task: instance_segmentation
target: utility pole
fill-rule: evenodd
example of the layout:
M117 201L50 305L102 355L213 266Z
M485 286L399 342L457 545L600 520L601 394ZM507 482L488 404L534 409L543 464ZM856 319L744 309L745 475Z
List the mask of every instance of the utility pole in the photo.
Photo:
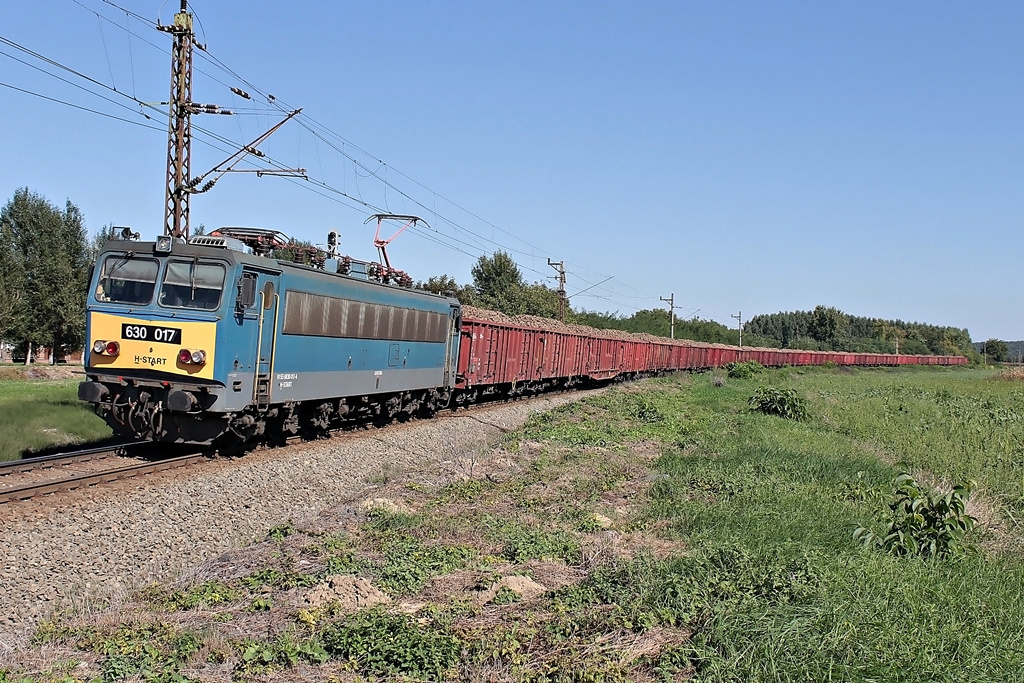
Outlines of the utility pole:
M732 315L730 316L738 320L739 343L739 347L742 348L742 310L736 315Z
M165 235L187 239L189 235L189 192L191 141L192 51L194 40L192 15L187 11L187 0L180 0L180 11L174 17L174 25L157 27L173 35L171 86L169 106L169 122L167 172L165 194Z
M195 40L193 29L193 16L188 12L187 0L180 0L180 11L174 15L174 23L168 26L158 24L157 29L175 37L172 52L167 167L165 194L165 223L164 234L187 240L190 232L190 218L189 203L190 195L205 192L212 188L218 178L228 172L242 172L234 167L247 153L261 158L265 154L255 147L301 110L294 110L282 121L248 145L242 147L213 169L197 177L191 177L191 114L214 114L231 115L235 113L214 104L201 104L192 102L193 46L205 51L204 46ZM305 169L250 169L258 175L282 175L305 176ZM231 87L234 93L245 99L252 99L250 95L237 88ZM199 186L211 172L219 175Z
M674 340L674 324L675 320L674 315L674 310L676 307L674 304L674 293L670 293L670 298L659 297L659 299L665 302L669 303L670 313L670 338Z
M547 260L549 266L553 267L558 273L559 287L558 291L559 313L559 321L564 324L566 307L566 292L565 290L566 278L564 266L564 261L554 262L549 257Z

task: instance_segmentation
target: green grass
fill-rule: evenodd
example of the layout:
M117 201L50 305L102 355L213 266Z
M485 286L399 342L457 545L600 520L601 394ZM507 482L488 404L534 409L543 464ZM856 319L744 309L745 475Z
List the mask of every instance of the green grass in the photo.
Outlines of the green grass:
M100 418L94 415L90 407L76 398L79 379L53 381L33 380L0 380L0 461L19 459L26 451L35 451L58 445L96 441L111 437L111 430Z
M342 528L313 533L290 523L274 528L270 564L247 575L148 592L153 632L166 643L150 652L136 653L137 627L50 627L53 641L102 654L93 668L111 680L147 670L169 677L204 666L191 633L205 639L205 662L229 665L236 680L325 663L368 680L653 681L1024 681L1024 570L1020 527L1024 391L983 371L933 369L782 369L716 383L711 376L679 376L619 387L531 419L523 429L502 438L501 453L517 458L508 475L447 483L394 482L373 493L405 501L408 512L370 511ZM891 514L895 477L904 470L944 491L962 480L973 479L988 519L1002 523L998 534L975 529L947 556L893 555L853 539L858 526L883 531ZM330 604L295 612L284 607L300 592L335 574L357 574L400 602L347 613ZM807 417L795 421L750 410L749 398L762 387L781 389L806 401ZM568 578L530 599L504 586L484 605L471 597L507 578L529 576L543 584L551 571ZM187 633L164 626L168 612L185 610L197 626ZM238 632L255 615L276 615L277 623ZM208 637L229 621L231 640ZM622 542L619 554L609 552L609 538Z
M773 601L721 562L718 573L703 571L700 586L685 586L690 610L704 610L704 621L694 634L690 656L703 680L879 680L890 681L1017 680L1024 666L1024 610L1019 601L1024 579L1019 555L981 550L941 561L894 557L860 547L851 537L857 525L880 525L898 468L886 463L901 461L940 480L975 479L1013 509L1020 503L1021 460L1012 458L1020 427L1021 393L1015 386L989 380L990 374L966 371L776 372L766 378L730 382L721 389L698 381L690 391L669 390L677 422L702 425L689 431L691 443L666 449L659 464L668 477L655 485L650 513L701 554L738 551L760 569L804 561L815 586L794 600ZM746 412L742 407L757 386L766 382L795 389L810 399L811 420L801 423ZM725 601L703 594L708 584L721 581L745 595L743 600ZM656 576L695 569L663 566L651 570ZM964 425L984 425L987 433L963 432Z

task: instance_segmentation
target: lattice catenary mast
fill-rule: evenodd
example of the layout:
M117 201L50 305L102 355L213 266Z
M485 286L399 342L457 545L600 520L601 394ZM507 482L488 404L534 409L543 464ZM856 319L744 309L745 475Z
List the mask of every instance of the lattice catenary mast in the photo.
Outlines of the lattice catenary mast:
M187 12L187 0L180 0L180 10L175 16L172 26L159 25L157 29L173 34L172 62L166 187L165 192L165 234L187 239L189 234L189 194L187 185L190 175L191 137L192 53L194 38L192 27L192 15Z
M196 177L191 177L191 115L204 113L230 115L234 112L212 104L200 104L192 101L193 46L205 51L204 46L196 41L193 32L193 17L187 10L187 0L180 0L180 11L175 14L173 24L168 26L158 24L157 29L171 34L174 38L172 53L167 165L165 193L165 219L164 234L188 240L190 229L189 201L191 194L207 192L224 173L248 170L233 168L247 153L259 157L265 156L256 147L288 120L298 114L301 110L292 111L281 121L249 144L242 147L213 169ZM305 169L253 169L259 175L288 175L305 177ZM245 99L252 99L248 94L237 88L231 87L232 92ZM213 172L216 176L197 188Z

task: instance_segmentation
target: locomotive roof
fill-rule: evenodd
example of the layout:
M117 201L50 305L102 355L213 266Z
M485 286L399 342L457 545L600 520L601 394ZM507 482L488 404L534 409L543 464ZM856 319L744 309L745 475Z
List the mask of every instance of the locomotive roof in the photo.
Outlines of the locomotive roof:
M391 291L446 300L458 304L457 299L423 290L402 287L384 283L360 274L344 274L333 271L339 259L327 259L327 268L248 253L239 241L228 238L227 244L214 246L204 239L201 243L187 243L183 241L173 241L170 252L157 250L158 241L140 241L117 239L108 240L102 247L97 260L109 253L122 253L134 256L163 258L180 256L218 259L233 265L244 264L262 269L282 272L291 271L302 271L314 276L330 278L342 278ZM349 259L353 263L366 265L368 263Z

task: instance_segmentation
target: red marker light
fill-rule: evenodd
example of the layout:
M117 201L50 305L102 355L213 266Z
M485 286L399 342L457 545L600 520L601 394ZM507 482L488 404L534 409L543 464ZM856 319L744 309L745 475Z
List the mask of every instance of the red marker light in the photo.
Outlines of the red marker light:
M112 356L116 356L119 354L120 346L118 342L114 341L110 341L106 343L105 352L106 354Z
M179 363L183 364L187 364L191 363L192 353L187 349L181 349L178 354L177 359Z

